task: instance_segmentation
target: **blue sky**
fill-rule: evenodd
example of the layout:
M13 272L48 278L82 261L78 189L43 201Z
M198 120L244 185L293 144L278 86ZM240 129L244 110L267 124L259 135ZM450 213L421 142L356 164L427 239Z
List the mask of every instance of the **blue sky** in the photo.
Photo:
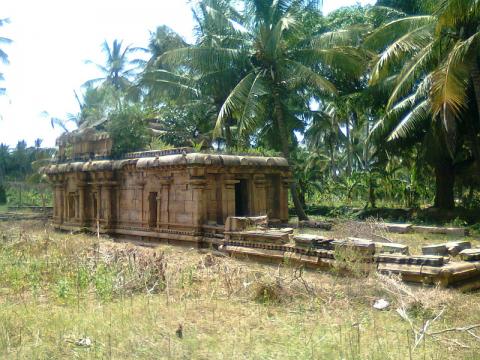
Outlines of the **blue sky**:
M48 119L40 115L46 110L51 116L65 118L67 113L77 113L79 109L74 96L73 90L81 91L81 84L87 80L99 76L94 66L85 64L86 59L101 63L103 59L100 47L104 40L123 39L124 43L139 46L146 46L150 32L163 23L175 30L189 41L193 41L192 32L193 22L189 6L186 0L41 0L2 0L0 11L0 18L10 18L12 23L0 28L0 36L9 37L15 41L11 44L3 47L9 55L10 66L0 65L0 72L4 73L6 81L1 85L7 87L7 95L0 98L0 142L14 147L18 140L25 139L30 146L36 138L43 138L43 146L53 146L56 138L60 133L60 129L52 129ZM375 0L324 0L324 12L327 13L339 7L357 4L373 4Z

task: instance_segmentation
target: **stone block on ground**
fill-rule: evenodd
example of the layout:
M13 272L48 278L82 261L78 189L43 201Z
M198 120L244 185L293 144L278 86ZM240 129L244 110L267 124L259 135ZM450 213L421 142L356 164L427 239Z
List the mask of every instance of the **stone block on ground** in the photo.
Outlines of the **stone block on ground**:
M373 255L375 252L375 244L373 241L365 239L351 237L345 240L334 240L332 243L336 251L343 249L347 249L357 251L361 254L366 255Z
M444 256L448 255L448 250L446 245L444 244L435 244L433 245L427 245L422 247L422 254L425 255L429 255Z
M298 224L300 228L313 228L327 230L331 230L332 226L332 224L328 222L311 220L303 220L298 222Z
M374 258L377 263L386 263L408 265L417 265L438 267L442 266L445 262L445 258L441 256L425 255L412 256L397 254L380 254L375 256Z
M471 248L473 249L468 249L462 250L459 254L462 260L467 261L476 261L480 260L480 248Z
M298 234L293 237L296 246L300 247L304 247L329 250L333 249L331 244L333 240L319 235L307 234Z
M472 244L468 241L454 241L452 242L447 242L445 245L449 254L449 255L454 256L458 255L460 252L466 249L470 249Z
M407 255L409 254L409 248L407 245L396 243L377 243L378 246L379 244L379 249L380 253L400 254Z
M225 231L230 232L243 231L252 226L259 226L268 224L268 216L248 217L239 217L231 216L226 219L225 224Z
M412 224L405 224L389 223L385 223L382 225L384 225L387 231L393 233L404 234L412 231Z
M417 233L445 234L448 235L464 236L468 235L468 229L464 228L451 227L447 227L425 226L420 226L414 225L413 227L412 225L412 230Z
M247 231L239 233L243 240L243 241L252 242L275 243L279 243L281 244L288 243L290 240L289 234L278 231Z

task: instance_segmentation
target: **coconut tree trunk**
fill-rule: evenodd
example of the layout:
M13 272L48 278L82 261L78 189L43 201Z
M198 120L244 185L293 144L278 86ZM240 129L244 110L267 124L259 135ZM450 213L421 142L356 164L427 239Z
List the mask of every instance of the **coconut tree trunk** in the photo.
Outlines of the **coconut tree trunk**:
M352 172L352 158L351 149L350 130L350 122L348 118L347 117L346 124L346 134L347 144L346 148L347 154L347 175L350 176Z
M477 61L475 61L471 72L471 77L473 85L477 110L477 118L480 118L480 68ZM480 165L480 145L478 141L477 133L476 133L474 125L470 123L470 138L472 142L473 151L477 165L477 170Z
M279 138L281 145L283 156L289 161L289 154L288 133L286 128L284 112L281 102L280 97L280 92L276 89L273 94L274 102L274 114L279 130ZM304 210L298 194L297 185L295 179L290 185L290 189L292 198L299 221L300 220L308 220L308 216L306 214Z
M449 210L454 208L454 190L455 176L454 167L451 161L445 161L435 166L436 189L436 193L435 198L434 207L441 209Z
M230 124L228 120L225 124L224 128L225 130L225 144L227 149L230 149L232 146L232 136L230 126Z

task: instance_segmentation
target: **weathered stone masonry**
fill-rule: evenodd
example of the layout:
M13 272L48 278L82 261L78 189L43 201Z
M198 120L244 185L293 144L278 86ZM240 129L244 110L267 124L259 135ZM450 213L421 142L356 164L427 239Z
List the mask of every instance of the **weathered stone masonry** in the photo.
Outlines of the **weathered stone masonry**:
M57 228L67 230L85 229L96 231L98 227L102 233L200 243L204 238L223 232L225 220L230 216L245 216L268 215L271 221L288 222L288 190L291 174L285 158L241 156L194 153L172 150L128 155L128 159L81 161L50 165L42 170L50 179L54 189L54 223Z

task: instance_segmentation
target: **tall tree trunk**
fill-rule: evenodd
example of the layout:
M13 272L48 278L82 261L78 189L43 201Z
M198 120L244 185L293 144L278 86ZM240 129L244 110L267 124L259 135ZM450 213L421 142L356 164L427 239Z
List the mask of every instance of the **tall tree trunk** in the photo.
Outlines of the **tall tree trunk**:
M225 132L225 144L227 149L230 149L232 146L232 136L230 126L230 122L229 124L228 119L224 126Z
M434 207L447 210L454 208L454 188L455 176L454 167L451 161L449 160L435 166L436 190L435 200Z
M347 145L346 149L347 153L347 174L349 177L352 173L352 156L351 151L350 126L350 122L348 118L347 117L346 126L346 131Z
M471 73L471 77L473 85L476 103L477 109L477 118L480 118L480 69L476 60L475 61ZM471 123L469 123L470 132L469 136L472 142L472 149L475 157L476 163L477 170L480 166L480 147L476 131L475 130L475 126Z
M288 133L286 127L284 113L280 98L280 94L278 90L275 90L273 94L275 111L275 119L277 123L279 130L279 134L282 150L283 156L288 160L290 160L289 154ZM296 181L294 180L290 185L290 189L292 198L299 221L300 220L308 220L308 217L305 212L299 198Z

